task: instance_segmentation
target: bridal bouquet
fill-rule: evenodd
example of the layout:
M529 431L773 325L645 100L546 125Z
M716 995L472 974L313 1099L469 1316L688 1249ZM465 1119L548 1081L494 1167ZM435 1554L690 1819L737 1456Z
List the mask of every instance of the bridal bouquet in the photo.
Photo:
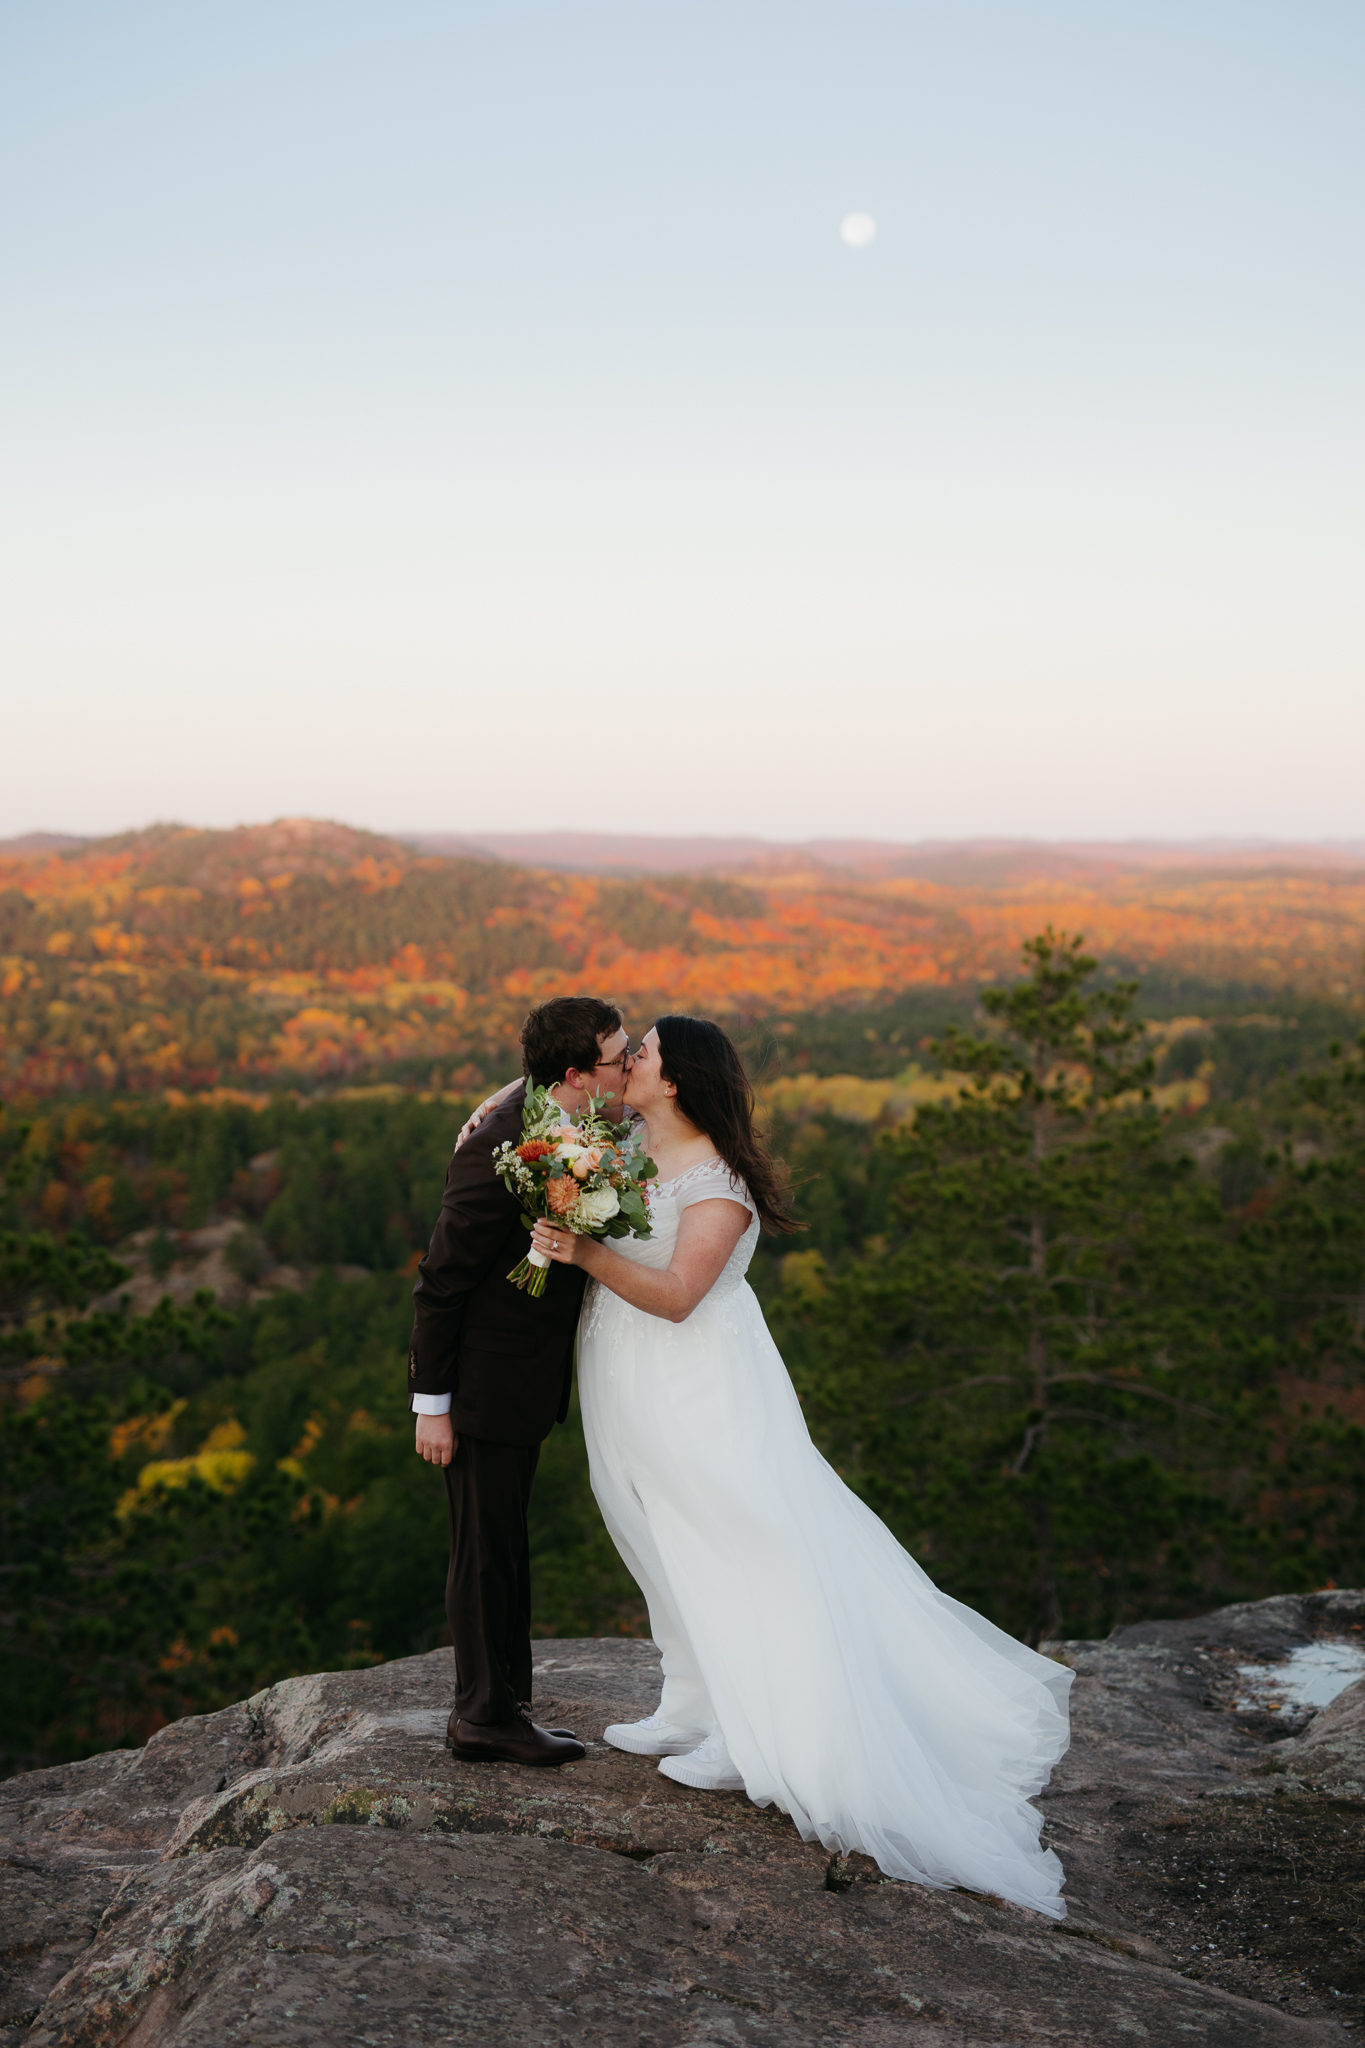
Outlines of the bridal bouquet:
M588 1108L564 1126L559 1105L544 1087L528 1088L523 1111L523 1140L518 1146L506 1141L493 1154L494 1171L522 1204L524 1224L529 1231L540 1217L566 1230L600 1239L651 1235L645 1183L657 1174L657 1166L644 1152L643 1139L627 1126L608 1123L602 1113L608 1097L594 1095ZM543 1294L549 1261L533 1248L506 1277L535 1298Z

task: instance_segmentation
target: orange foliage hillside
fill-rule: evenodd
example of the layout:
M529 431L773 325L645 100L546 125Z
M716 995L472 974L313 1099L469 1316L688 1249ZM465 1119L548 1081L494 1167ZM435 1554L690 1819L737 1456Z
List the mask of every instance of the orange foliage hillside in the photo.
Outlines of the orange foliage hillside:
M1020 940L1047 923L1078 932L1106 959L1210 982L1353 993L1365 938L1365 864L1154 866L1097 849L1093 860L1005 864L965 880L798 865L629 880L430 853L342 826L295 820L220 834L168 827L75 848L0 854L0 1088L6 1094L239 1086L373 1073L430 1061L461 1086L507 1055L524 1007L547 992L589 989L620 1000L637 1024L662 1005L750 1018L886 1000L914 988L971 986L1014 971Z

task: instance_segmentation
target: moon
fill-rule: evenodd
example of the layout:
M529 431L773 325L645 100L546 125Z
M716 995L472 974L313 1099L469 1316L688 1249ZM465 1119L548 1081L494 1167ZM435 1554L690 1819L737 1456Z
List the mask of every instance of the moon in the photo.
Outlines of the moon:
M853 212L845 216L840 225L839 233L844 243L852 249L863 249L874 240L877 230L875 220L865 212Z

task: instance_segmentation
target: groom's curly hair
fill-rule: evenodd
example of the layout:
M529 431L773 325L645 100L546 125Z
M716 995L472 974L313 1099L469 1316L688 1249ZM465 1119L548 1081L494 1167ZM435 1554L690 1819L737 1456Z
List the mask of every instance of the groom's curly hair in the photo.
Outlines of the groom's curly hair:
M555 997L531 1009L520 1030L524 1071L534 1085L551 1087L563 1082L570 1067L586 1073L598 1063L601 1039L622 1029L622 1018L615 1005L588 996Z
M738 1051L726 1032L712 1021L678 1013L661 1016L656 1021L663 1078L674 1083L678 1110L709 1138L723 1160L746 1185L755 1202L761 1224L769 1232L786 1234L806 1228L791 1212L790 1177L784 1165L774 1158L754 1122L755 1096Z

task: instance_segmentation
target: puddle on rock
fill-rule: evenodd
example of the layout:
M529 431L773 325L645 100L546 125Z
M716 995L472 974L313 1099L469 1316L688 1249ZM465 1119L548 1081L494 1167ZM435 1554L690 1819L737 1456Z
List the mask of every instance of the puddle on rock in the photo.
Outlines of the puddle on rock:
M1237 1712L1288 1710L1299 1713L1317 1711L1328 1705L1349 1686L1365 1676L1365 1643L1340 1641L1319 1641L1294 1648L1287 1660L1275 1665L1240 1665L1237 1670L1249 1689L1235 1701Z

